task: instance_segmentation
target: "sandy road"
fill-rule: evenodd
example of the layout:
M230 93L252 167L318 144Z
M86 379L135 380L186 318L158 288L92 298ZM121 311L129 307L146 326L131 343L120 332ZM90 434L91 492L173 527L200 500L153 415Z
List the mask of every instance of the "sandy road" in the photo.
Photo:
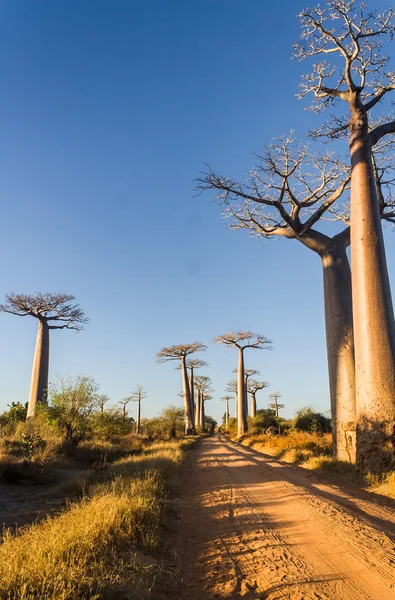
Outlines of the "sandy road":
M230 442L223 436L204 439L187 459L184 469L180 516L179 554L182 579L181 600L190 600L218 598L313 600L395 600L395 505L369 494L326 483L316 476L296 467L290 467L269 457Z

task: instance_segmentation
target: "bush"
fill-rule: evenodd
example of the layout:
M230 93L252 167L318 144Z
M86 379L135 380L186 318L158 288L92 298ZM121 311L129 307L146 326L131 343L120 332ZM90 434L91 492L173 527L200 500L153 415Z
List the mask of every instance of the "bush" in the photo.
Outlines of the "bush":
M307 431L311 433L319 433L317 434L330 433L331 431L331 420L321 413L314 412L311 407L304 407L297 412L294 421L294 428L299 431Z

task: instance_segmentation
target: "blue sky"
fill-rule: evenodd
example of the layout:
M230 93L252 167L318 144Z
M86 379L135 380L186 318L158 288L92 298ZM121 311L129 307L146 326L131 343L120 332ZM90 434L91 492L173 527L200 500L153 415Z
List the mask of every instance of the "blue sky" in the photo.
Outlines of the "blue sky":
M115 403L140 384L147 386L144 416L153 416L166 405L179 403L180 374L171 363L156 365L156 354L163 346L198 341L208 344L213 337L228 330L251 329L274 339L273 352L248 352L246 366L258 368L271 385L258 396L259 407L265 407L271 392L281 390L288 417L299 407L310 403L323 411L329 408L320 261L318 257L294 241L255 241L244 232L228 232L217 207L208 196L194 197L193 181L206 162L222 173L239 176L254 163L252 154L277 136L294 128L300 137L316 120L295 97L304 66L291 60L292 43L300 37L296 13L306 4L297 0L277 2L229 0L46 1L0 2L0 131L0 188L2 193L0 298L11 289L17 292L51 291L73 293L91 321L83 333L52 332L50 376L80 373L93 376ZM0 411L11 401L27 401L36 330L36 321L3 314L0 318ZM210 345L204 357L211 365L205 372L212 377L215 394L207 412L218 418L224 411L219 399L238 359L234 350ZM385 231L390 275L395 280L395 237L390 228Z

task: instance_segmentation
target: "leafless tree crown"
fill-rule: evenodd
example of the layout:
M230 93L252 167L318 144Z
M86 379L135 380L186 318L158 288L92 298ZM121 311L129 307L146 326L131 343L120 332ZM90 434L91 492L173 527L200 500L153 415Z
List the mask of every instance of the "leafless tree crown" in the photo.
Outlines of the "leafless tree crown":
M248 331L240 331L238 332L231 332L218 336L212 340L216 343L241 348L272 349L271 344L273 342L264 336Z
M90 321L84 315L84 313L78 304L73 303L74 296L67 294L50 294L36 293L32 295L18 294L12 292L6 296L6 302L0 306L0 311L20 316L31 316L48 323L56 321L57 325L49 325L49 329L71 329L79 331L83 329L83 325Z
M250 393L255 393L260 390L263 389L269 385L269 383L265 381L260 381L253 379L248 379L247 384L247 391Z
M206 349L205 345L198 342L194 342L190 344L185 344L175 345L168 347L164 347L157 355L157 362L167 362L167 361L180 359L184 357L184 358L198 351L202 351Z
M392 40L395 29L392 8L381 14L376 10L369 10L364 2L340 0L328 0L323 7L303 10L299 15L302 29L301 43L294 45L294 57L299 60L318 57L323 59L313 64L312 72L302 78L300 97L313 95L313 101L309 108L318 112L333 106L339 100L346 101L353 109L360 109L366 113L379 104L386 94L395 89L395 73L388 68L389 58L383 51L384 42ZM332 139L346 135L348 127L348 117L335 113L322 128L311 133L315 136L326 136ZM370 137L373 146L384 134L395 132L395 120L377 125L371 130Z

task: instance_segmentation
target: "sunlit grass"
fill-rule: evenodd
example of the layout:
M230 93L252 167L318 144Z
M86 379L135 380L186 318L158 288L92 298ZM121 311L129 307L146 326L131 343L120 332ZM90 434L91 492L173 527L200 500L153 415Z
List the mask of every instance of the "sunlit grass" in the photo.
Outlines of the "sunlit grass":
M121 459L113 464L102 477L106 480L91 485L86 496L81 501L70 504L61 515L24 528L16 533L5 531L0 551L0 598L10 600L67 600L102 598L102 590L125 583L143 588L148 592L158 575L158 568L154 561L140 569L136 557L136 548L148 554L154 551L159 542L158 532L168 484L182 458L183 449L194 441L155 444L139 455Z

